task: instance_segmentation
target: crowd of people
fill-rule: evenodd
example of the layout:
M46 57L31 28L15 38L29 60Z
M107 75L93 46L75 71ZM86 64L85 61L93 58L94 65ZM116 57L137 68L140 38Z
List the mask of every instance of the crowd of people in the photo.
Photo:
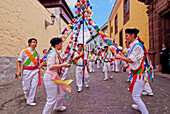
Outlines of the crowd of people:
M83 44L79 43L77 46L78 49L72 53L69 52L70 48L67 48L65 52L60 53L62 46L62 39L57 37L53 38L50 42L51 46L49 50L43 50L44 55L40 58L38 53L35 49L37 45L37 40L34 38L29 39L28 42L29 48L22 50L17 60L17 70L16 79L23 74L23 81L22 81L25 98L28 105L35 106L36 104L34 101L37 85L41 85L40 74L40 69L44 69L45 73L43 78L47 96L47 101L43 110L43 114L50 114L53 110L62 111L66 111L66 106L63 105L63 103L66 91L70 92L71 88L69 85L71 82L71 80L66 80L69 68L74 60L76 67L75 71L76 73L76 78L77 90L79 93L82 91L82 87L85 86L86 88L90 87L89 78L90 75L93 75L93 72L95 72L95 65L98 69L100 68L103 73L103 77L104 81L114 78L111 72L119 73L121 69L129 74L127 78L130 83L129 90L132 94L132 97L136 104L132 104L132 108L136 110L140 110L142 114L147 114L149 113L144 103L141 98L141 95L148 95L153 96L152 90L148 82L148 73L143 69L145 62L145 56L144 45L142 41L137 37L139 30L135 28L130 28L125 30L126 47L123 51L123 48L119 46L114 52L108 49L110 47L106 46L95 55L93 49L89 52L83 51ZM21 73L21 63L23 64L23 69ZM153 68L151 64L150 69ZM97 63L97 65L94 64Z

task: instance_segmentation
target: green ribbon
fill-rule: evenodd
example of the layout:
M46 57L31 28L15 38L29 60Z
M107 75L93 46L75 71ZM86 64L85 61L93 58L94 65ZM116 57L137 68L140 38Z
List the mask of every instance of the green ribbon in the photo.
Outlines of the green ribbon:
M24 66L28 66L32 61L29 57L23 65ZM37 55L37 51L36 51L32 54L35 58ZM22 75L24 70L25 69L22 69Z
M106 59L109 52L107 52L106 56L105 56L104 61L105 63L105 59Z

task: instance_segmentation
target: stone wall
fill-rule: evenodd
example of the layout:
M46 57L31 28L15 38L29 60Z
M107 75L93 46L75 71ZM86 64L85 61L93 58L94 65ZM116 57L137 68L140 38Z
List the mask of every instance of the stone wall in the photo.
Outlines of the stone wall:
M8 81L12 79L14 79L15 75L17 72L17 68L16 63L17 57L0 57L1 64L0 67L0 82Z
M153 66L156 68L156 71L161 71L160 54L159 55L161 48L161 46L164 41L164 37L163 32L164 31L162 27L162 21L163 17L161 17L169 11L169 8L170 4L169 0L139 0L139 1L143 2L148 6L147 9L148 7L147 13L149 17L149 50L148 52L152 61Z

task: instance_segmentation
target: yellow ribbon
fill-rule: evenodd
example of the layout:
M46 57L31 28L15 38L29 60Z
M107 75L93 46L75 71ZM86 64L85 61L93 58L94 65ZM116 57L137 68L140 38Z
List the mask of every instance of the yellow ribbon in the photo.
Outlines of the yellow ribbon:
M66 92L67 90L70 94L72 88L68 85L74 80L71 79L67 79L69 80L60 81L62 80L51 80L54 82L61 85L66 85L67 87ZM56 71L58 69L50 70L48 68L48 66L47 69L49 71ZM61 77L60 76L60 78L61 78Z
M67 80L62 81L58 80L51 80L58 84L62 85L66 85L67 87L66 91L67 90L70 94L72 88L68 85L74 80L70 79L69 79Z
M145 83L147 83L147 80L144 76Z
M150 67L144 72L146 73L151 67Z

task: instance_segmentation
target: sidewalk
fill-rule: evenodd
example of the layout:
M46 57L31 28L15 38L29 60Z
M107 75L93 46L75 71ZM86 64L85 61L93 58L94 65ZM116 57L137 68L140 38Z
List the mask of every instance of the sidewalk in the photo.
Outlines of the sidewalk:
M164 74L160 72L155 72L155 75L158 75L162 77L169 78L170 80L170 74Z

